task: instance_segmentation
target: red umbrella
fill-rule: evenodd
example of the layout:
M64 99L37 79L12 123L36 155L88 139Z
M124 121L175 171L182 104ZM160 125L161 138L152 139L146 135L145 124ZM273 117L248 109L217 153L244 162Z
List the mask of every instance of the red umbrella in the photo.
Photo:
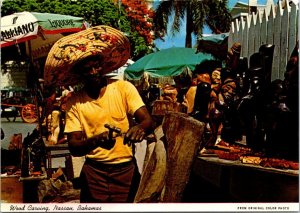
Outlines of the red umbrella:
M34 58L43 57L47 55L52 45L59 39L63 37L62 33L72 33L80 31L86 28L85 23L83 18L66 15L47 13L28 12L24 12L16 13L6 16L1 17L1 41L0 45L2 49L3 48L27 41L27 54Z

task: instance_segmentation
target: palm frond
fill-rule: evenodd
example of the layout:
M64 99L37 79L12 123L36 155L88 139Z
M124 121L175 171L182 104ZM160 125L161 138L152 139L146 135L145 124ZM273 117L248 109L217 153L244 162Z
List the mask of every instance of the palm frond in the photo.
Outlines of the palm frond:
M172 21L171 26L171 33L173 36L181 30L181 27L185 20L187 26L186 31L186 44L189 43L190 37L193 32L198 37L202 37L202 30L206 24L214 33L228 32L230 28L231 16L227 7L228 0L170 0L168 1L161 1L157 9L155 17L153 21L155 28L155 34L162 36L167 35L167 29L169 21ZM175 17L171 20L169 20L170 17ZM187 10L189 14L187 16Z

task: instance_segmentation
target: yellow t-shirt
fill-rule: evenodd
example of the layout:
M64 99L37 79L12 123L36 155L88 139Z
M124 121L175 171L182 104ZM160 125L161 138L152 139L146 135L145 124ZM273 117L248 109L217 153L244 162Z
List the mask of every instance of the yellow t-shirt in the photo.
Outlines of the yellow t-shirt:
M135 111L144 105L144 104L136 88L130 82L121 80L108 84L104 95L96 100L89 97L84 91L80 91L69 98L67 103L65 133L68 133L76 131L83 131L88 139L93 136L109 130L103 126L106 123L120 128L123 133L127 132L129 128L129 123L127 115L128 114L134 115ZM132 150L131 146L125 145L122 143L124 138L120 136L116 138L116 145L110 150L108 150L98 147L85 156L89 158L106 163L118 163L127 162L132 159Z

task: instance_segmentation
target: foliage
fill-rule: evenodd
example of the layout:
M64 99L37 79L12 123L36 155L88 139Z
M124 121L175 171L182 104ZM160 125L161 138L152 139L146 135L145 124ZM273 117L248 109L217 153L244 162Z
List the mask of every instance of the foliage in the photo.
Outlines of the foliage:
M138 24L142 24L141 26L145 27L150 26L148 18L151 13L147 11L145 20L142 20L141 16L138 17L136 22L132 14L140 10L145 11L145 1L138 1L138 4L133 4L133 1L124 1L125 3L119 7L116 0L3 0L1 10L3 16L11 14L15 12L20 12L25 11L47 13L55 13L83 17L91 26L102 25L108 25L118 29L126 33L129 38L131 43L133 60L135 60L152 51L151 50L152 38L144 31L138 30L133 26L138 26ZM129 11L129 4L134 9Z
M172 21L172 25L171 29L173 35L179 31L183 20L186 22L186 47L191 47L191 37L192 33L200 37L202 36L202 30L205 24L215 33L219 33L228 32L230 28L230 24L231 16L227 7L227 0L192 0L182 1L171 0L160 2L156 10L153 20L155 32L155 37L162 39L167 33L167 28L169 19L174 13L174 18Z
M131 27L131 31L133 32L132 36L135 37L138 35L142 36L132 41L136 47L134 55L136 55L138 59L139 58L143 56L152 52L153 42L153 38L154 38L151 32L153 31L153 23L152 25L153 20L154 12L152 9L148 9L148 5L146 1L144 0L122 0L122 4L125 9L127 16L130 21ZM147 45L147 46L142 45L145 41Z
M222 0L224 1L209 1L208 5L210 9L208 11L205 22L210 28L213 32L217 34L222 33L228 32L230 29L230 23L232 18L229 11L227 7L227 0Z
M144 1L138 0L122 0L122 4L124 5L125 9L130 20L132 25L131 26L135 32L135 29L138 33L144 37L148 45L149 45L153 42L153 38L151 34L152 28L152 19L154 14L154 10L148 9L148 4Z

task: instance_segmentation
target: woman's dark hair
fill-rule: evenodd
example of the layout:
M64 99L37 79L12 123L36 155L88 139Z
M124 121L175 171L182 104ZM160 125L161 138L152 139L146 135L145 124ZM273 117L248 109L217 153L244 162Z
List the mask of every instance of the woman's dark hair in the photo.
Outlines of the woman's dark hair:
M234 72L230 69L226 68L222 68L221 71L221 80L224 84L224 82L227 78L234 79L236 78L236 76Z

